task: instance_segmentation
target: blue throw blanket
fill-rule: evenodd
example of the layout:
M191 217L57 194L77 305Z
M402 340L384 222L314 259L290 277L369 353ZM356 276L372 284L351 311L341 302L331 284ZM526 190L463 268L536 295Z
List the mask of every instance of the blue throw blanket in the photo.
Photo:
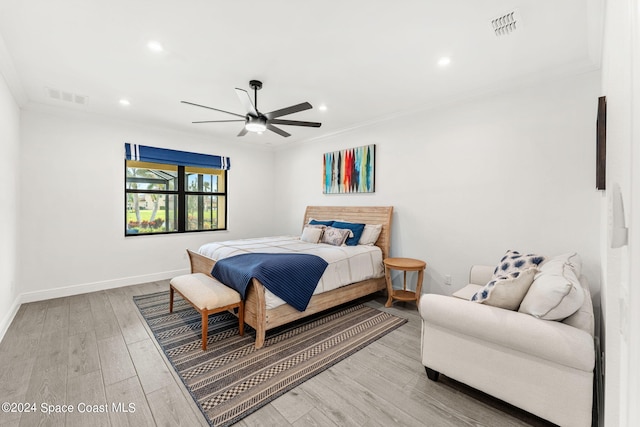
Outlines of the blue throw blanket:
M247 286L252 278L256 278L271 292L301 312L305 310L318 283L328 264L324 259L315 255L304 254L264 253L248 253L221 259L216 262L211 275L224 284L237 290L244 300Z

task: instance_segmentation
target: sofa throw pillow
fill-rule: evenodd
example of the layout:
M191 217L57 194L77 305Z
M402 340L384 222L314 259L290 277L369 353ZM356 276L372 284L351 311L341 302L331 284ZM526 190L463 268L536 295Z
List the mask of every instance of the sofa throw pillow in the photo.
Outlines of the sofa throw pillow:
M363 232L358 243L360 245L368 245L370 246L375 244L382 231L382 224L366 224L364 228Z
M472 296L470 300L474 302L481 303L509 310L517 310L526 294L533 281L537 270L535 266L524 270L511 272L505 275L494 278Z
M351 231L347 229L342 229L331 227L327 227L324 231L320 242L336 246L342 246L350 235Z
M305 226L301 235L300 240L309 243L319 243L320 242L325 226Z
M509 250L504 255L495 269L493 274L493 278L497 278L515 271L519 271L534 267L540 266L546 259L544 256L533 254L522 255L519 251Z
M581 266L580 256L576 253L570 253L557 256L544 263L537 274L519 309L521 313L526 313L538 318L548 320L562 320L576 312L584 303L585 294L578 277Z
M334 221L332 225L333 228L347 229L351 231L350 237L345 242L347 246L356 246L358 243L365 227L365 224L361 223L355 223L340 221Z

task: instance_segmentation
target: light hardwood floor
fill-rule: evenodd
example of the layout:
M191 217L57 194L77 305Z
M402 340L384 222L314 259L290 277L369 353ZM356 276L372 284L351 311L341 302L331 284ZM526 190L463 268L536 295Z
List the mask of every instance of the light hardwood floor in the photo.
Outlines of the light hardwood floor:
M205 419L157 345L132 300L132 296L169 289L167 280L22 305L0 345L0 402L36 404L36 413L0 413L0 426L207 426ZM392 308L384 309L385 296L380 295L367 304L408 319L408 323L282 396L239 422L238 426L489 426L550 426L544 421L442 376L438 383L428 380L420 360L420 318L413 303L395 303ZM74 413L43 413L43 403L61 411L63 405L73 405ZM119 405L129 412L113 410Z

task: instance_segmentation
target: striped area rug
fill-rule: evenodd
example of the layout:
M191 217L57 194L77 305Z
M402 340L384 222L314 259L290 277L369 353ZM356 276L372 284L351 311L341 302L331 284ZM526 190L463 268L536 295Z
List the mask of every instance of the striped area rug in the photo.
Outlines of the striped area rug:
M233 424L274 399L402 325L406 320L361 304L344 306L324 312L268 332L263 349L256 350L254 346L255 331L247 325L243 338L238 335L237 317L227 312L209 316L207 351L201 350L201 316L177 294L174 303L174 313L168 313L169 295L167 291L133 298L163 350L207 419L212 426L227 426Z

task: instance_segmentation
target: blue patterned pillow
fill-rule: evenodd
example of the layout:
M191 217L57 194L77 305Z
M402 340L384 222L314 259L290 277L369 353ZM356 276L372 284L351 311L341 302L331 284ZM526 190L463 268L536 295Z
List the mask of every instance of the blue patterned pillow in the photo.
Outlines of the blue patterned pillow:
M516 271L521 271L533 267L538 268L546 259L546 257L534 254L521 255L518 251L508 250L502 258L494 271L493 275L493 279L504 276Z

